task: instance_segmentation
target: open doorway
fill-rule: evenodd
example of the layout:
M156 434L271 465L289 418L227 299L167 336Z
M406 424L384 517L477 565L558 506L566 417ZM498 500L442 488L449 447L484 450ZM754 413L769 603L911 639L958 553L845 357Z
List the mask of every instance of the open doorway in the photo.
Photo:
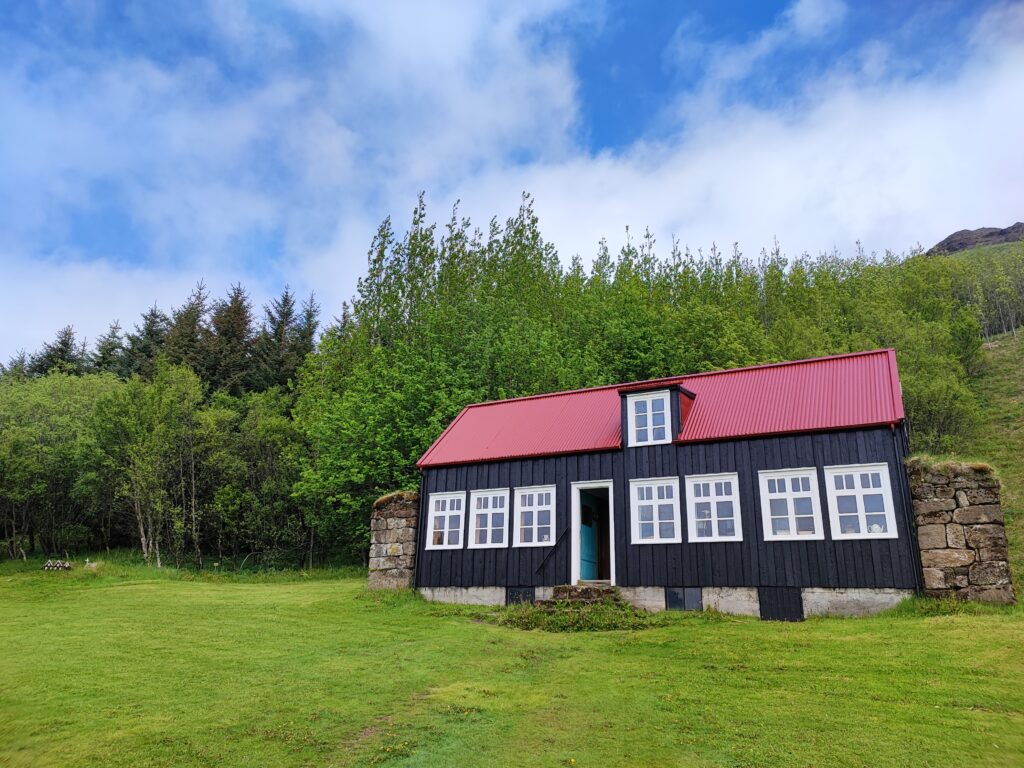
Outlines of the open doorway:
M596 581L614 584L614 525L612 511L612 481L574 483L572 500L573 552L572 582Z

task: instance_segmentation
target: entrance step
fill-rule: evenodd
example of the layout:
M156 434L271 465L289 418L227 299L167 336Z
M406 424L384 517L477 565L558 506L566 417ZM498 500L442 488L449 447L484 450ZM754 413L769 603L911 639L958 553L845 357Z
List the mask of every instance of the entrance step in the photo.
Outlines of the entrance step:
M553 588L552 600L542 602L568 602L586 604L593 604L605 602L623 602L616 588L605 582L582 582L576 585L561 585Z

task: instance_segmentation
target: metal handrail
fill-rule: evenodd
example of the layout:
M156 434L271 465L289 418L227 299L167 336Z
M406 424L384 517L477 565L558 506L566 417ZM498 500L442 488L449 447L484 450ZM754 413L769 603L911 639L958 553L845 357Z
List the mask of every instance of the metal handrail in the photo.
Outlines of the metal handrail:
M549 559L557 549L565 536L568 533L569 529L567 526L557 538L555 543L549 550L536 570L535 573L540 573L545 566Z

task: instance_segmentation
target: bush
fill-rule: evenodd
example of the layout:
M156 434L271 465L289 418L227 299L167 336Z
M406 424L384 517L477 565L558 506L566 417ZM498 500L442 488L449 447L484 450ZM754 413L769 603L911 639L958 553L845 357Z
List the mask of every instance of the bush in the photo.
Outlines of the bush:
M665 620L663 616L652 614L616 599L610 599L602 602L586 603L571 601L552 601L534 605L526 603L505 607L493 615L493 621L500 625L525 630L541 630L551 632L576 632L630 630L639 630L661 625Z

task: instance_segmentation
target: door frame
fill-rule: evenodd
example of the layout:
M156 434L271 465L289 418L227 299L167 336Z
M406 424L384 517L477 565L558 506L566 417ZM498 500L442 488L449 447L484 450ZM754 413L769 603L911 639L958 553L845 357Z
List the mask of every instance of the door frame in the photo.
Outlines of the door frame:
M581 515L580 490L607 489L608 493L608 525L609 567L610 584L616 585L616 577L614 498L614 481L610 480L578 481L570 483L571 504L570 559L570 583L574 585L580 581L580 560L581 548L580 535Z

